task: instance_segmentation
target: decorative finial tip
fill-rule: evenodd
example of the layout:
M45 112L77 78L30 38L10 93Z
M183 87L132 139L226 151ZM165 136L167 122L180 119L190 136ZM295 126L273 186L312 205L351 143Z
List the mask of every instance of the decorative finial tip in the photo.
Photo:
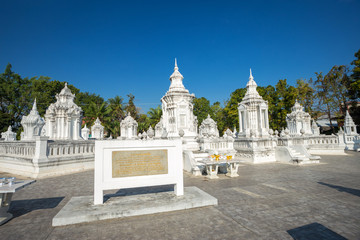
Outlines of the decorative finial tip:
M32 110L37 110L36 101L36 97L33 104Z
M175 59L175 65L174 70L178 70L177 61L176 57Z
M251 67L250 69L250 78L253 78L252 73Z

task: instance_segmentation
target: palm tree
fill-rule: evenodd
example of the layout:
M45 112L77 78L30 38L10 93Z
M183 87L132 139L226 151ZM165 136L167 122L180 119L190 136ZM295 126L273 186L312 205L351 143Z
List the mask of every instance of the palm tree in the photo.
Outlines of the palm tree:
M101 104L97 104L93 102L91 102L89 106L88 112L86 118L85 117L85 122L87 125L88 126L92 126L97 117L98 118L99 118L103 125L104 125L106 129L108 124L109 120L109 110L108 110L106 102L104 102Z
M125 106L123 104L123 98L119 96L116 96L113 98L108 99L108 103L109 103L108 107L110 108L110 114L113 119L119 121L119 122L123 119L125 115L124 110Z
M110 119L109 124L109 130L114 138L120 135L120 123L125 116L124 108L125 108L124 104L123 103L123 98L119 96L116 96L113 98L108 99L108 110Z
M149 117L150 125L154 128L156 124L160 121L162 114L162 109L160 105L159 105L154 109L155 108L150 108L150 112L149 110L148 112Z

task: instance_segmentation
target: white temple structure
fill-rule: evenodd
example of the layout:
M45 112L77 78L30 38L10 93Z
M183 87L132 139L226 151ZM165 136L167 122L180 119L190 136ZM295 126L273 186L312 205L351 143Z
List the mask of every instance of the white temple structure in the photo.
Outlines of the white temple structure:
M312 130L312 134L315 136L319 136L320 134L320 127L318 127L314 119L312 122L312 128L311 126Z
M104 126L102 126L101 122L98 117L95 122L94 121L94 125L91 128L91 137L97 139L103 139L104 137Z
M347 109L344 123L344 130L346 135L358 135L357 133L356 126L353 120L348 111Z
M199 128L199 137L208 138L218 138L219 136L219 132L217 127L217 123L211 118L209 114L208 114L207 118L202 122Z
M77 106L74 102L75 94L72 94L70 89L67 87L67 83L65 83L65 87L61 90L60 94L56 94L57 101L49 106L47 110L45 115L46 123L45 127L46 129L45 133L50 139L57 140L81 140L81 122L83 114L81 107Z
M238 108L239 116L239 127L238 138L235 139L234 147L237 152L236 156L246 161L253 163L274 162L275 160L275 155L276 141L269 133L268 104L259 94L256 89L257 85L252 75L251 68L250 73L249 80L247 84L247 91L243 99L239 104Z
M163 117L161 117L159 122L155 125L155 138L161 138L162 135L164 130L165 130L163 126Z
M41 118L37 110L36 102L35 98L32 109L29 115L25 116L22 117L21 124L22 125L24 130L21 134L21 140L35 140L35 136L40 136L42 131L42 129L45 124L45 119Z
M84 140L88 140L89 139L90 129L87 128L86 123L83 129L82 127L81 134L81 135Z
M194 116L193 111L193 106L192 102L195 97L195 94L190 94L188 90L184 88L183 81L183 77L180 72L175 58L175 64L174 71L170 77L171 83L169 89L166 93L161 99L163 116L162 114L163 122L163 126L166 130L169 138L178 138L180 129L184 131L184 138L187 143L185 148L192 149L197 149L198 147L195 139L197 135L197 117Z
M251 68L250 73L249 81L247 84L247 91L243 99L239 104L238 108L239 116L239 130L238 137L265 137L269 136L269 131L268 108L268 104L259 94L256 89L257 85L252 75Z
M351 116L347 109L344 124L344 143L346 144L346 148L347 150L351 150L360 151L360 136L357 132L356 126Z
M6 141L15 141L16 139L16 133L14 132L12 132L12 128L13 127L9 126L7 131L2 133L1 132L1 137Z
M303 111L304 108L298 103L297 99L293 107L291 108L292 112L286 116L287 127L290 131L290 135L301 135L305 134L306 135L312 135L313 133L311 125L311 117L309 113Z
M135 119L131 117L130 113L128 112L125 118L121 121L120 125L121 131L121 137L119 138L126 139L132 139L137 138L137 130L138 124L135 120Z

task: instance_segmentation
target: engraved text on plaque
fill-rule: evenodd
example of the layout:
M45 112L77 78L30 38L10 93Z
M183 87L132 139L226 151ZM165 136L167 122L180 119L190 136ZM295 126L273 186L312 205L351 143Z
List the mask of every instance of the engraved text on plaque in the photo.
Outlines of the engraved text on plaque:
M127 151L112 151L112 177L115 178L123 177L140 176L147 175L168 174L168 153L166 149L162 150L149 150Z

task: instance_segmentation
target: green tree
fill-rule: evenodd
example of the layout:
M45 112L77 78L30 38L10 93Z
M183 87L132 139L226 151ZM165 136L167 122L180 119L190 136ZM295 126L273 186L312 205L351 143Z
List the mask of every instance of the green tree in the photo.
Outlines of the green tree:
M291 112L291 108L294 106L297 95L297 91L295 87L291 86L288 85L286 79L282 79L284 80L279 80L275 87L276 87L276 93L278 101L277 102L275 107L274 105L274 112L270 115L272 115L271 124L272 125L274 130L281 130L281 129L286 127L286 115L290 113Z
M148 116L149 122L153 129L158 122L159 122L162 115L162 109L160 105L159 105L155 108L150 108L150 111L148 111Z
M107 110L109 117L108 117L110 121L108 122L110 134L114 137L118 137L120 134L120 123L125 116L124 109L125 107L123 102L123 98L119 96L116 96L113 98L108 99L108 103Z
M349 92L349 98L350 98L352 102L352 106L349 110L350 113L356 125L359 126L360 124L360 105L359 107L357 103L360 101L360 48L355 54L356 59L350 63L355 67L353 67L350 81L351 81Z
M352 70L351 79L352 77L351 87L350 98L354 100L358 100L360 97L360 49L353 55L358 59L356 59L351 63L354 67Z
M14 132L17 132L17 136L19 137L21 131L21 127L20 123L22 116L30 111L31 106L30 89L29 91L30 81L26 78L21 78L21 76L12 71L12 67L11 64L8 64L5 69L4 73L0 74L0 99L1 103L0 108L0 131L3 132L7 130L8 126L12 126Z
M150 122L148 116L145 114L140 114L137 121L138 123L138 132L141 133L145 131L147 131L150 126Z
M235 125L236 126L238 130L239 123L238 114L238 105L242 100L247 90L246 88L240 88L231 93L230 98L225 104L224 111L224 128L222 129L228 129L226 128L233 129Z
M211 112L210 101L204 97L200 97L202 98L195 98L193 101L193 112L195 116L196 116L198 121L198 126L199 124L199 127L203 120L207 118L208 114L212 115Z
M78 92L76 95L74 103L76 104L82 108L85 122L87 121L86 119L89 115L92 110L90 108L91 103L93 103L96 105L100 105L104 103L104 99L98 95L93 93L85 92Z
M216 102L211 105L211 109L210 113L213 120L217 122L217 126L220 134L222 134L226 129L224 128L225 126L224 110L223 109L221 106L220 102ZM232 128L231 130L233 130Z
M106 128L109 121L111 121L109 118L109 110L107 107L106 101L100 104L97 104L93 102L91 102L89 107L89 111L88 114L84 120L87 125L87 126L91 127L94 123L97 118L99 118L99 119L105 127Z
M298 79L296 83L297 99L302 106L303 106L305 111L309 113L313 118L314 115L313 111L314 97L315 91L311 85L312 85L312 80L309 81L301 79Z
M316 73L317 77L315 84L317 90L318 102L318 108L325 112L330 120L331 128L334 133L334 130L331 119L332 115L336 116L338 120L338 124L341 126L345 115L345 111L348 107L349 95L349 90L351 85L351 81L348 75L348 68L343 65L338 66L334 66L324 77L322 73Z
M125 107L125 111L130 113L131 116L136 120L138 120L140 116L138 116L139 111L138 110L135 105L134 100L135 102L135 96L130 93L130 94L127 95L128 99L129 98L128 102Z
M315 82L316 89L317 105L317 109L321 112L325 112L330 122L330 127L332 132L334 132L332 121L332 112L333 112L335 108L333 98L332 100L332 95L331 90L332 92L331 86L328 81L330 80L327 77L322 74L322 72L319 73L315 72L317 79Z

